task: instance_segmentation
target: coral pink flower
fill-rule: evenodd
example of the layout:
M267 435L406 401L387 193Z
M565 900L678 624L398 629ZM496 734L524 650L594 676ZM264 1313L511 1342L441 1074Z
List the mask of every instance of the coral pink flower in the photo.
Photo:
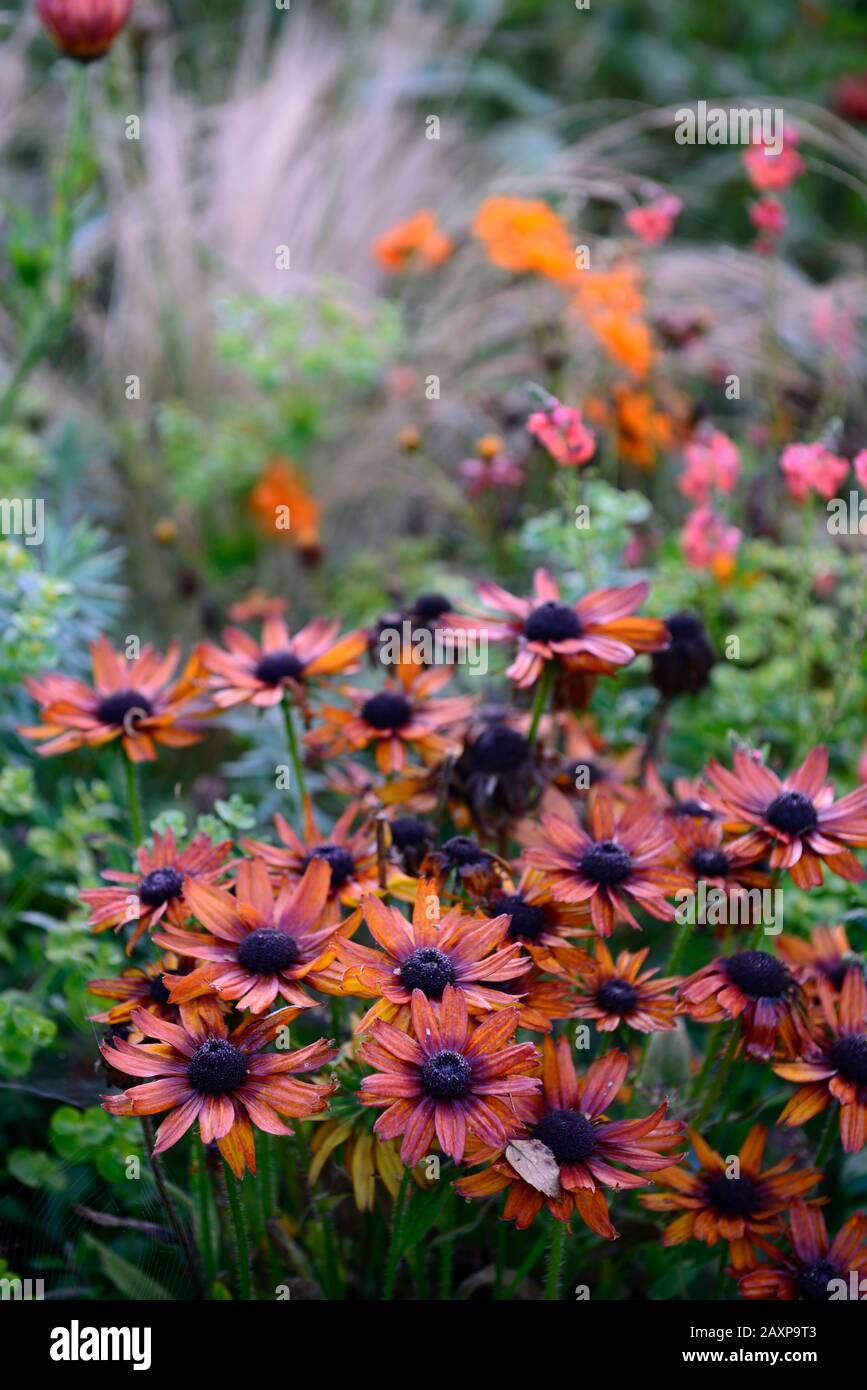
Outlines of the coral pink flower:
M737 447L727 435L717 430L705 430L696 434L684 450L686 467L677 484L679 492L700 504L706 503L714 490L729 493L733 491L738 480L740 468L740 456Z
M578 409L564 405L552 396L546 409L532 413L527 421L527 429L542 445L560 466L580 466L586 463L593 457L596 447L595 436L586 426Z
M799 133L788 127L784 129L782 145L777 154L760 140L756 141L742 156L749 180L755 189L761 192L780 191L785 189L804 172L806 167L796 148L799 141Z
M688 564L694 568L712 570L718 578L728 578L734 567L734 557L743 533L736 527L728 524L708 506L699 506L690 513L680 535L681 548Z
M857 454L853 462L853 466L858 483L863 487L867 489L867 449L863 449Z
M667 238L672 233L675 220L682 208L682 200L672 195L663 195L647 205L631 209L626 213L625 220L627 226L639 239L648 244L654 244Z
M836 495L839 486L848 474L849 464L847 460L833 454L821 441L810 444L790 444L782 451L780 466L785 476L790 495L799 503L805 502L811 489L827 500Z

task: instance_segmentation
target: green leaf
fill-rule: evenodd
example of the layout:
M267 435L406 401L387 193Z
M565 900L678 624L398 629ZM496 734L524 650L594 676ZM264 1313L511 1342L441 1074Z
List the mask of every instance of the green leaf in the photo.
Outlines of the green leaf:
M53 1156L41 1151L34 1151L23 1148L16 1148L8 1155L7 1166L9 1173L24 1185L33 1188L45 1188L51 1191L62 1191L66 1186L66 1178L61 1166Z
M170 1301L173 1296L164 1286L90 1235L84 1235L84 1242L98 1254L103 1273L125 1298L155 1301Z
M417 1245L426 1235L436 1222L443 1200L449 1188L448 1182L440 1182L425 1191L413 1190L408 1209L401 1222L400 1241L400 1253L403 1254Z

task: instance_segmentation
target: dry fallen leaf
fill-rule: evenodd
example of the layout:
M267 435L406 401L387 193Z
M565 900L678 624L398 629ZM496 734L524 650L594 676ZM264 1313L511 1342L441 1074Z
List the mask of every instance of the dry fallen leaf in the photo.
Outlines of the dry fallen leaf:
M551 1150L539 1140L515 1140L507 1146L505 1157L522 1179L534 1188L552 1199L559 1199L561 1195L559 1175L559 1166Z

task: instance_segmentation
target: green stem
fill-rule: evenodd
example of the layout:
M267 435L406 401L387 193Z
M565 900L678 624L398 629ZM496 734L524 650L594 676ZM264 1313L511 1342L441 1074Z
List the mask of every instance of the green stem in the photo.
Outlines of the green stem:
M796 759L802 756L810 738L812 694L810 686L810 631L804 626L811 610L812 564L812 550L814 515L814 495L811 491L803 503L803 531L801 545L801 558L796 606L793 617L794 653L798 674Z
M531 725L527 736L530 743L534 742L541 719L544 712L553 683L555 674L555 662L546 662L537 683L532 710Z
M330 1213L326 1213L321 1219L323 1231L325 1278L326 1289L330 1300L339 1300L342 1292L333 1224Z
M705 1082L717 1055L717 1044L723 1033L725 1026L722 1022L709 1027L705 1055L700 1069L693 1081L690 1093L691 1099L696 1100L702 1093Z
M555 1301L560 1299L562 1271L564 1252L564 1239L565 1223L552 1217L554 1223L549 1247L545 1295L545 1301Z
M28 377L66 328L71 312L73 291L70 274L70 256L74 222L74 200L79 149L86 131L87 117L87 72L84 64L72 63L71 67L71 85L65 146L60 172L55 181L51 253L51 269L47 292L36 314L23 334L19 356L0 397L0 425L5 424L11 416L21 388Z
M392 1298L400 1256L400 1236L407 1189L411 1170L407 1167L404 1171L398 1193L394 1205L392 1228L386 1259L386 1266L382 1297L386 1302Z
M298 802L303 810L306 798L306 786L295 725L292 703L287 693L282 703L283 715L290 755L296 780Z
M694 923L687 919L680 926L675 938L670 955L664 969L664 975L668 977L674 974L684 955L692 930Z
M263 1238L266 1248L270 1274L274 1288L279 1282L278 1271L268 1225L276 1204L275 1199L273 1161L270 1136L264 1132L259 1132L257 1148L259 1162L258 1189L263 1231Z
M736 1055L739 1039L739 1029L736 1023L732 1027L731 1036L717 1072L711 1084L708 1088L694 1123L695 1128L700 1131L719 1095L731 1069Z
M497 1222L495 1237L495 1278L493 1298L497 1302L502 1296L503 1279L506 1265L507 1239L508 1232L506 1223L500 1218Z
M149 1117L141 1115L140 1120L156 1189L162 1206L180 1251L184 1259L192 1286L196 1293L201 1296L202 1290L202 1281L195 1249L189 1235L189 1231L182 1223L169 1193L160 1158L153 1153L154 1141L153 1125Z
M439 1275L440 1301L451 1301L453 1280L453 1232L455 1221L455 1193L451 1188L445 1197L443 1205L443 1225L445 1234L440 1247Z
M539 1236L525 1259L505 1290L503 1298L508 1300L523 1280L535 1266L543 1250L548 1239L544 1229Z
M199 1217L199 1230L200 1246L204 1268L206 1287L206 1297L210 1297L217 1274L213 1238L211 1194L204 1148L194 1150L194 1175Z
M238 1289L240 1300L251 1301L252 1297L249 1251L246 1229L237 1181L231 1171L224 1167L223 1176L233 1227L238 1279Z
M717 1269L715 1283L712 1297L714 1301L720 1301L722 1297L726 1265L726 1261L728 1253L728 1242L723 1240L721 1246L720 1254Z
M127 802L131 837L133 845L137 847L141 845L143 840L143 824L141 803L135 764L121 751L125 773Z
M829 1112L824 1127L814 1163L815 1168L823 1169L830 1155L837 1127L837 1109L832 1102L829 1106Z

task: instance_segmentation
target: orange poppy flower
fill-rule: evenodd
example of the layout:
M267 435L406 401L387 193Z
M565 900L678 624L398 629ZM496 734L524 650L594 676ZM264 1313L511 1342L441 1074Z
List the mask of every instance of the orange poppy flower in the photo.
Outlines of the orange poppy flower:
M396 224L376 239L373 245L373 251L376 261L386 270L394 274L433 269L447 259L453 250L453 241L440 230L435 213L428 209L423 209L406 221Z
M289 460L278 456L269 460L259 481L249 495L248 504L253 515L263 532L270 538L287 542L299 550L303 559L312 564L319 558L321 505L308 489L305 479Z
M572 282L577 278L574 242L563 222L546 203L514 197L492 197L485 201L476 214L472 228L474 235L484 243L486 252L491 262L501 268L516 272L535 272L553 280Z

